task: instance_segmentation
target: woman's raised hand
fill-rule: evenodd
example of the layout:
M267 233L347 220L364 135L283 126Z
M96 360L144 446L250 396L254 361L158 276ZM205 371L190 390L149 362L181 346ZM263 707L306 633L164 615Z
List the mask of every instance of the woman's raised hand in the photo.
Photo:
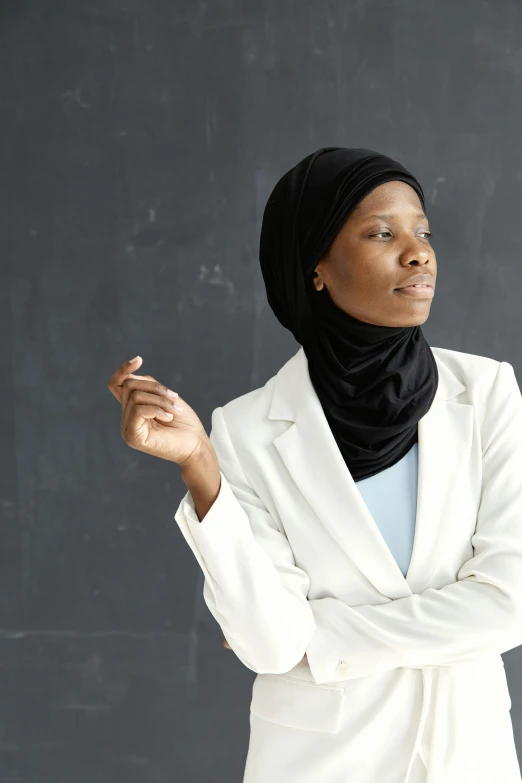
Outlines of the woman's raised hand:
M177 394L148 375L144 376L133 374L132 370L140 368L143 359L139 356L119 366L108 382L108 388L121 404L121 414L120 429L122 438L132 448L185 466L198 457L201 449L208 445L209 438L199 418L192 408ZM182 410L175 410L175 405L180 406Z

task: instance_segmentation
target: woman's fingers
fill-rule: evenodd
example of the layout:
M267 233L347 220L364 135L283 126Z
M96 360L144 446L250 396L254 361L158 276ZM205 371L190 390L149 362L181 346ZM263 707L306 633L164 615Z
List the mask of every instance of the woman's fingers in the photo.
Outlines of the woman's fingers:
M113 374L109 380L108 387L111 392L120 403L122 399L122 383L129 377L134 377L145 378L148 376L132 376L132 370L140 367L143 361L141 355L122 364Z
M222 639L222 643L224 647L230 650L232 649L228 643L225 636L223 636Z
M133 377L127 377L122 384L122 396L121 400L122 408L121 422L126 416L126 411L127 407L133 407L130 404L132 398L140 392L147 392L153 395L157 395L156 400L156 404L163 404L170 401L176 402L179 395L172 391L150 376L142 381ZM136 400L132 399L132 403Z
M131 391L124 405L122 403L122 413L120 423L121 430L126 430L128 425L129 419L133 412L133 408L144 405L151 407L159 408L165 413L171 413L171 422L176 416L177 412L179 416L179 411L172 406L178 401L165 394L152 393L150 390L151 386L151 382L145 381L148 384L146 388L142 386L135 386Z

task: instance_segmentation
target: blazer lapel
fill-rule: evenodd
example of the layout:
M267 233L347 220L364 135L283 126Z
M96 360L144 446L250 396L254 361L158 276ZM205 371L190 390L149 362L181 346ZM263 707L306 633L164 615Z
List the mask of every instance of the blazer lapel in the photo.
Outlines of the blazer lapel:
M379 592L393 600L424 590L435 567L437 545L447 512L450 493L467 461L472 441L473 406L452 400L467 388L433 350L439 372L439 384L432 406L420 421L418 446L419 460L416 526L412 556L406 578L402 573L368 509L339 450L309 376L306 356L302 347L276 374L269 420L289 420L292 425L275 438L273 442L295 484L332 536Z

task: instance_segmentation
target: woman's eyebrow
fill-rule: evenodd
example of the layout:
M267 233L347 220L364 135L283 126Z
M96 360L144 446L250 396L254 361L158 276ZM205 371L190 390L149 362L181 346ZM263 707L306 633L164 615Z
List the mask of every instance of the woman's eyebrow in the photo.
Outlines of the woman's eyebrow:
M370 215L361 219L364 220L368 220L373 218L386 219L392 219L398 216L395 214L381 214L377 215ZM427 219L427 216L423 213L417 213L414 217L418 218Z

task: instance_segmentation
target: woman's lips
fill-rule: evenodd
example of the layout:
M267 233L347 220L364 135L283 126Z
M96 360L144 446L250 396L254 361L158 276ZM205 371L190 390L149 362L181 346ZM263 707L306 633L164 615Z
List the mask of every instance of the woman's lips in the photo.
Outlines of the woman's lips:
M411 285L406 287L395 289L395 290L404 294L411 297L422 298L432 298L434 295L434 290L432 286L428 284L423 285Z

